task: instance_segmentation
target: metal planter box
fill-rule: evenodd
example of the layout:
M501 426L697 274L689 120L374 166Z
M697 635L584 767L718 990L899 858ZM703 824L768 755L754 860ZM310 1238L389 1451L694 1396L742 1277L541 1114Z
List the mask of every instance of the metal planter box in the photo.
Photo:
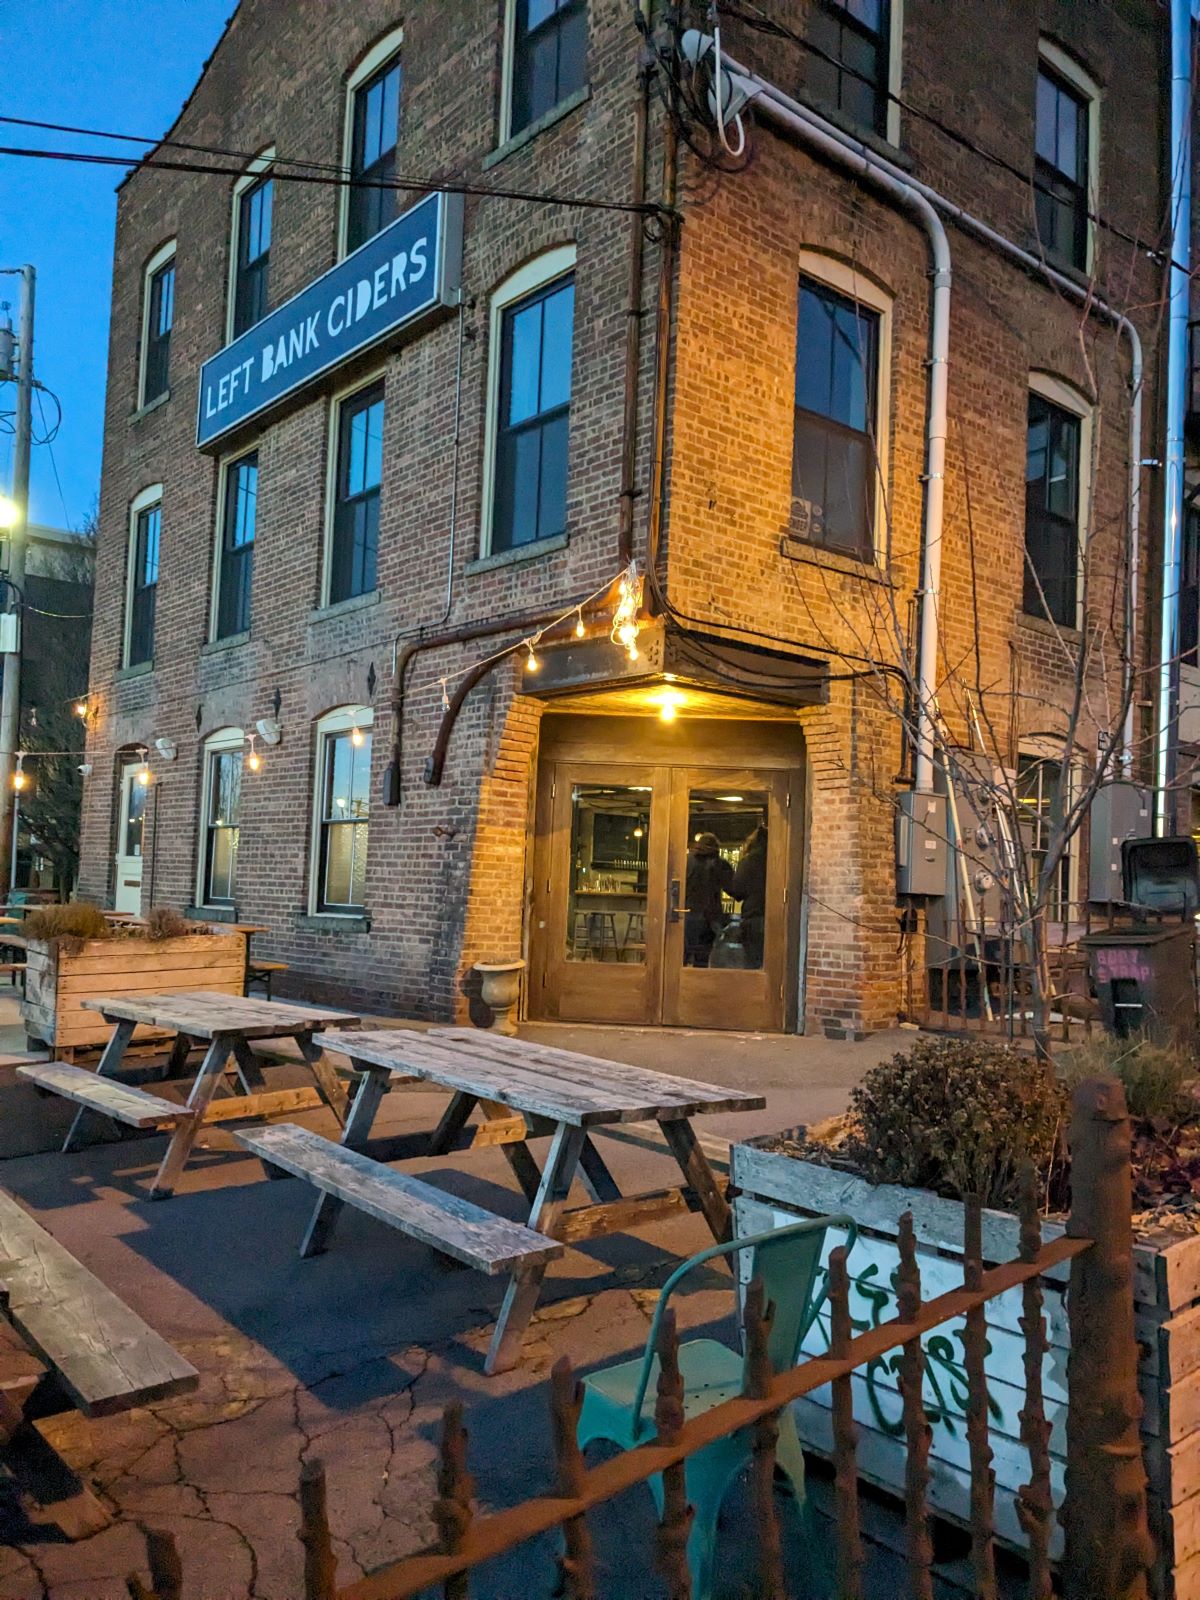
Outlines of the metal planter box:
M1149 1483L1151 1524L1160 1546L1152 1591L1161 1600L1200 1600L1200 1236L1142 1236L1135 1249L1135 1308L1140 1349L1144 1456ZM850 1260L853 1314L859 1332L896 1315L892 1277L898 1262L895 1238L901 1213L913 1211L926 1298L962 1284L963 1206L925 1191L872 1185L862 1178L765 1149L751 1141L731 1148L731 1176L738 1233L752 1232L802 1216L846 1212L864 1229ZM1028 1459L1019 1437L1019 1411L1023 1400L1021 1296L1017 1289L989 1303L989 1391L996 1486L995 1517L998 1540L1017 1550L1026 1547L1016 1516L1016 1492L1028 1479ZM928 1337L925 1402L932 1431L930 1505L937 1514L969 1527L969 1475L961 1324L949 1324ZM878 1487L903 1497L904 1447L897 1376L891 1356L855 1375L859 1476ZM1056 1506L1061 1503L1065 1462L1067 1327L1065 1266L1043 1279L1049 1348L1043 1375L1047 1419L1051 1422L1052 1487ZM832 1456L830 1394L827 1388L796 1404L797 1427L805 1447L822 1456ZM983 1253L987 1265L1012 1260L1020 1251L1016 1216L984 1212ZM827 1349L827 1320L819 1320L804 1345L814 1355ZM1043 1235L1052 1238L1063 1229L1048 1223ZM831 1235L825 1254L841 1240ZM1053 1553L1062 1552L1059 1531Z

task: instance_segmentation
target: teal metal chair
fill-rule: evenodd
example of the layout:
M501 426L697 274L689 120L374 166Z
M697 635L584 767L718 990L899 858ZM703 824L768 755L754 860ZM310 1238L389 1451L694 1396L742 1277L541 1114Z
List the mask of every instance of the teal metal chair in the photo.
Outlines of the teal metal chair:
M681 1280L709 1260L751 1251L749 1278L762 1280L765 1302L775 1306L767 1347L775 1374L796 1365L804 1337L827 1295L826 1283L815 1292L827 1228L846 1228L849 1249L857 1238L857 1226L848 1215L831 1215L715 1245L697 1254L677 1268L662 1289L643 1355L586 1377L577 1434L580 1448L602 1439L628 1450L655 1437L654 1411L659 1364L656 1352L661 1322L670 1297ZM686 1489L695 1514L687 1550L695 1600L711 1600L718 1513L730 1487L751 1458L752 1432L745 1428L708 1446L686 1459ZM702 1338L680 1344L679 1361L684 1388L684 1415L687 1420L743 1392L743 1354L714 1339ZM802 1513L805 1505L803 1456L792 1412L788 1407L780 1416L776 1463L789 1480ZM649 1480L661 1516L663 1498L661 1476Z

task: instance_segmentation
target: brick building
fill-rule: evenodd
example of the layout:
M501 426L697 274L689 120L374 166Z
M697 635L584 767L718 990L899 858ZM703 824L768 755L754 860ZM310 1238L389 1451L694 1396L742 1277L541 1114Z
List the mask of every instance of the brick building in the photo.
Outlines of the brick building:
M932 625L944 723L964 743L980 717L999 726L1037 827L1051 779L1104 739L1124 649L1148 663L1146 629L1120 634L1131 548L1131 325L1144 349L1142 454L1155 451L1164 211L1165 22L1153 0L1023 0L958 8L953 29L935 0L773 0L774 29L726 23L722 48L796 103L761 95L721 140L677 17L619 0L478 0L410 6L243 0L164 145L121 186L116 242L81 892L128 908L162 902L271 926L259 949L289 963L289 981L362 1005L442 1018L466 1007L472 962L526 957L529 1015L762 1028L884 1026L909 1004L919 943L902 937L893 829L914 754L889 686ZM929 530L931 373L949 372L939 591L921 577ZM931 360L932 233L919 207L948 218L949 361ZM1090 638L1111 640L1095 653L1077 751L1062 749L1075 646ZM632 651L611 637L621 575L634 561L631 607L640 630ZM1134 541L1146 585L1156 527L1148 493Z

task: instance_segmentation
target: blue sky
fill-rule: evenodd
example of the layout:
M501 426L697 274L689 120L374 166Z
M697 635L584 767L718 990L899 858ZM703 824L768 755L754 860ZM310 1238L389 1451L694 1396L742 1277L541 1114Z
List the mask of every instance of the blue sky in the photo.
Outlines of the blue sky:
M120 169L0 156L0 267L33 263L38 274L35 373L62 401L63 422L52 449L62 486L61 497L47 446L34 447L31 474L31 520L77 528L90 512L99 489L116 183ZM162 134L176 115L235 5L234 0L40 0L4 31L4 114L150 137ZM113 152L118 147L86 139L0 124L0 145ZM12 476L12 436L0 431L0 488L7 489ZM11 299L13 324L17 323L17 278L0 278L0 300ZM7 385L0 395L0 409L11 411L14 392ZM35 399L35 435L42 430Z

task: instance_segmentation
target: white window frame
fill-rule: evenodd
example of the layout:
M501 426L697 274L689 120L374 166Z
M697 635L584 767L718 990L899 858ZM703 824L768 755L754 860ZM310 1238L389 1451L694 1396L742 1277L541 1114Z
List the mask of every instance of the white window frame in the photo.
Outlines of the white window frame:
M132 629L132 609L136 556L137 524L139 514L157 504L161 508L163 496L163 485L160 483L148 486L139 492L130 503L128 512L124 612L122 632L121 659L122 668L129 667ZM162 561L161 525L160 519L159 567L160 577ZM149 665L154 664L152 655ZM156 626L157 622L157 604L156 600Z
M1050 40L1041 37L1038 46L1038 67L1044 65L1073 89L1087 103L1088 145L1086 256L1084 271L1090 275L1094 269L1096 234L1094 218L1099 213L1100 135L1101 88L1074 58ZM1034 137L1036 142L1036 81L1035 77Z
M213 553L210 590L208 640L214 643L218 641L218 627L221 569L224 551L224 521L225 517L228 473L231 469L250 455L259 454L260 445L256 442L247 447L221 458L219 463L215 515ZM257 545L257 508L254 545ZM230 635L235 639L241 635Z
M145 389L152 279L157 272L176 258L177 240L171 239L163 244L148 260L143 270L142 284L137 399L138 409L143 408L147 403ZM170 384L162 396L156 396L155 400L165 399L170 394ZM172 318L172 336L174 331L174 308Z
M1092 490L1092 462L1094 415L1095 408L1083 393L1068 382L1048 372L1034 370L1029 373L1028 389L1079 419L1081 423L1079 461L1076 596L1075 630L1083 628L1084 578L1087 559ZM1025 531L1023 526L1022 537L1022 587L1024 582ZM1033 620L1049 621L1044 615Z
M334 920L355 920L362 916L362 911L340 912L320 909L321 833L326 744L331 735L348 733L357 725L364 733L373 731L374 714L371 707L360 705L347 705L333 709L317 719L315 726L313 783L310 798L310 832L308 902L309 915ZM371 810L369 789L368 826L368 842L370 836Z
M797 301L800 277L806 277L860 304L878 316L878 368L876 376L875 415L876 490L873 535L873 558L876 566L885 567L889 559L890 493L891 378L894 299L888 292L849 263L806 247L799 252L797 258ZM835 559L856 560L853 556L815 544L811 548L817 557L825 555ZM793 335L792 391L794 411L796 340Z
M901 110L900 101L903 85L903 72L904 0L891 0L889 21L887 103L885 132L888 143L899 147Z
M497 148L501 147L514 137L511 125L513 94L513 81L515 54L516 0L506 0L503 26L501 91ZM569 99L574 102L576 95L571 95L520 131L522 136L530 135L545 123L552 122ZM588 22L590 29L591 17L589 8Z
M502 355L501 329L505 310L524 297L574 272L577 264L577 248L573 242L553 248L532 259L508 276L493 293L490 304L488 346L488 360L479 554L482 559L492 554L492 543ZM513 554L535 556L539 548L536 542ZM573 323L572 376L572 401L574 397L574 327Z
M202 747L200 804L198 809L199 823L196 871L195 904L198 909L226 909L223 903L218 907L212 905L207 898L206 865L211 799L210 767L212 757L216 754L245 749L245 734L243 728L230 726L216 730L206 738Z
M271 170L276 158L276 148L272 145L265 149L249 163L234 185L231 197L231 215L229 237L229 267L227 279L225 342L230 343L233 339L240 233L241 200L243 195ZM274 240L274 217L272 213L272 245Z
M353 150L354 107L356 91L386 63L401 53L405 28L398 26L387 33L374 44L356 65L346 80L343 114L342 159L345 172L349 174ZM339 261L346 255L349 217L349 189L343 185L339 190L337 251ZM401 88L401 106L403 103L403 82Z
M331 604L332 554L336 502L339 449L339 417L342 404L359 392L381 382L384 386L384 415L385 437L387 425L387 368L386 364L338 390L330 397L326 428L327 447L324 527L323 531L320 606L325 609ZM355 596L341 604L362 603L366 596ZM383 509L381 483L381 507L380 528L382 544ZM378 569L376 586L378 590Z

